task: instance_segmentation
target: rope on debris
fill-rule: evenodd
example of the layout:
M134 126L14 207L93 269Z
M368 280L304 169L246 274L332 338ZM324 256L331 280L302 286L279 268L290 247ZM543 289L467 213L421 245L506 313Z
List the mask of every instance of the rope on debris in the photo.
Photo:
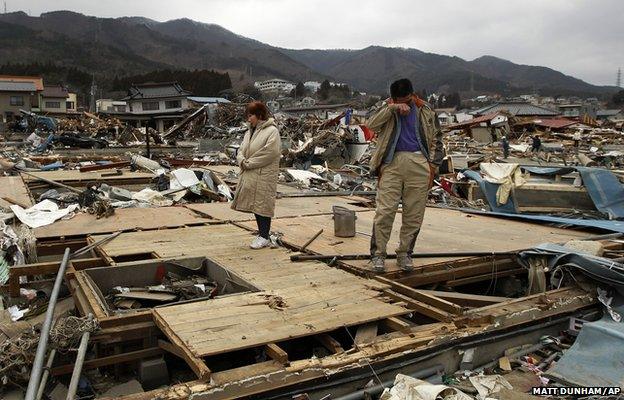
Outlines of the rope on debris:
M35 327L31 327L16 336L6 340L0 344L0 387L10 382L27 382L30 375L30 369L34 360L35 355L40 335L38 331ZM57 322L51 332L50 339L51 346L59 351L67 351L77 347L84 332L96 332L99 328L99 324L96 319L89 321L88 317L82 317L68 316L57 320Z

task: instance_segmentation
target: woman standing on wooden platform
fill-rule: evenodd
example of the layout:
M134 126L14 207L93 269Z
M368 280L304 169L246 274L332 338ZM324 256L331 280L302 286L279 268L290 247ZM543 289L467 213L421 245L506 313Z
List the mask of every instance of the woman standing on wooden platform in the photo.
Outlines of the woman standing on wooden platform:
M251 244L252 250L270 246L269 232L272 218L274 214L279 168L281 142L279 133L273 118L269 118L269 110L261 101L254 101L247 105L246 112L248 127L237 155L237 160L241 173L232 205L232 209L239 211L254 213L258 227L259 234Z

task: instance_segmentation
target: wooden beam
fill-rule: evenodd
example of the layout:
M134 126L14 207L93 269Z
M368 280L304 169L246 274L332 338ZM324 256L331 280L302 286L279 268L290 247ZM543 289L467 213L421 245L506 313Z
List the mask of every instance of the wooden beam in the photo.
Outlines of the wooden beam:
M461 307L448 301L435 296L410 287L401 283L379 276L376 279L391 286L394 291L410 297L416 300L430 305L453 314L461 314L463 311Z
M275 343L267 343L265 347L266 354L272 359L279 362L284 365L288 365L288 355L286 351L285 351Z
M344 352L344 350L339 342L328 334L324 333L313 337L320 342L323 346L331 352L335 354Z
M486 260L480 259L471 261L474 263L459 267L451 264L446 264L448 267L444 269L428 272L418 273L412 273L406 276L395 279L394 282L400 283L412 287L424 286L430 284L490 273L494 273L494 271L503 271L518 268L518 264L511 258L505 258L503 259Z
M515 269L505 270L486 274L463 278L458 279L450 280L445 283L446 286L451 287L460 286L494 279L518 274L527 273L527 270L524 268L517 268Z
M421 314L441 322L449 322L454 315L446 311L442 310L430 305L416 300L396 292L392 290L387 290L383 292L390 297L395 300L402 301L408 304L409 308Z
M413 325L407 321L399 317L391 317L380 321L385 327L392 331L397 331L405 333L411 329Z
M202 359L194 355L177 336L173 330L168 325L157 313L153 313L154 320L156 324L165 334L171 341L173 346L177 347L180 353L189 366L195 373L199 379L208 381L210 378L211 372Z
M162 349L156 347L110 356L84 361L83 369L91 369L111 365L129 362L145 358L157 356L163 353ZM55 376L73 373L72 372L74 367L73 364L62 365L51 369L51 374Z
M506 297L490 296L478 295L465 293L425 290L420 289L421 292L435 296L466 307L480 307L486 305L500 303L511 299Z
M169 342L165 341L161 339L158 339L158 347L163 350L176 356L179 358L184 359L185 357L182 351L178 348L174 346Z
M358 347L365 343L371 342L377 335L378 327L378 322L372 322L370 323L364 324L358 327L354 340L354 346Z
M120 162L114 162L106 164L99 165L95 165L81 166L79 169L80 172L86 172L102 170L111 169L124 168L130 166L131 162L129 161L122 161Z

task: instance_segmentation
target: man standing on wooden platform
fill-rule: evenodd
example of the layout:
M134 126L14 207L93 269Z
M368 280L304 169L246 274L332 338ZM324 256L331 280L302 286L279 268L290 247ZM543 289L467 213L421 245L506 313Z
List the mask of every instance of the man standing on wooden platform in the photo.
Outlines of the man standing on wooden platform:
M370 120L368 125L377 135L377 148L370 161L371 171L379 176L376 199L377 205L371 241L371 258L374 271L385 272L386 249L399 203L402 203L402 222L399 247L396 251L398 266L405 271L414 270L411 257L423 219L429 189L439 166L444 156L442 133L437 116L427 103L414 94L411 82L407 79L401 79L392 83L390 87L391 97Z

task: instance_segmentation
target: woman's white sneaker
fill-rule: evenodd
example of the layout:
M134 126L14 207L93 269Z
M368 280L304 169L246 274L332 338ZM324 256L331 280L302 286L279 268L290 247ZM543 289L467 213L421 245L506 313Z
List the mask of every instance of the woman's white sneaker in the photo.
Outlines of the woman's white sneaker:
M260 249L265 247L269 247L271 245L271 241L260 236L259 236L254 239L250 246L253 249Z

